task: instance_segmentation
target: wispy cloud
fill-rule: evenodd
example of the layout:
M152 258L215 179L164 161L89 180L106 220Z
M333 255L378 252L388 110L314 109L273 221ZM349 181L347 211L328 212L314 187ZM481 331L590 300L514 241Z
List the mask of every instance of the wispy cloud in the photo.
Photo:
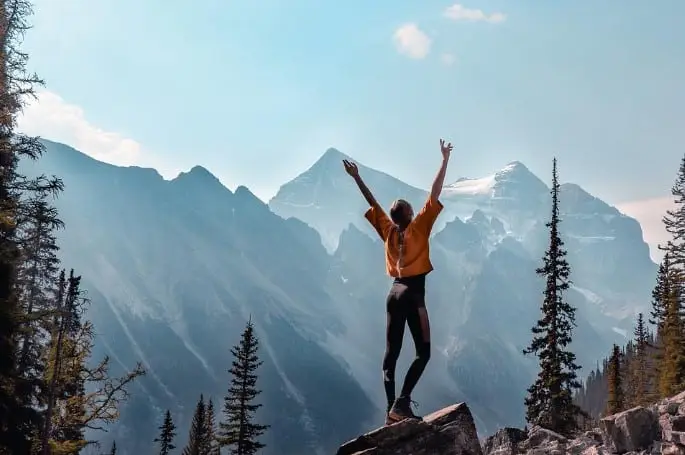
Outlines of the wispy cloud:
M432 42L430 38L414 23L408 23L397 28L393 35L393 40L398 51L412 59L423 59L429 54Z
M485 22L496 24L504 22L506 20L506 16L504 13L498 12L487 14L483 11L479 9L471 9L459 4L454 4L446 9L443 14L447 18L456 21Z

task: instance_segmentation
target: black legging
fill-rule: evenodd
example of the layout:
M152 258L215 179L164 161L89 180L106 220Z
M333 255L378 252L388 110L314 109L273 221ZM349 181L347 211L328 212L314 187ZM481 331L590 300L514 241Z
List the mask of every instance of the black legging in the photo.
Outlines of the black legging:
M389 409L395 400L395 370L402 346L405 323L408 325L415 344L416 356L406 375L400 396L409 397L425 368L430 358L430 345L429 334L424 334L419 313L420 308L425 308L425 276L395 279L387 298L387 316L386 349L383 361L384 383Z

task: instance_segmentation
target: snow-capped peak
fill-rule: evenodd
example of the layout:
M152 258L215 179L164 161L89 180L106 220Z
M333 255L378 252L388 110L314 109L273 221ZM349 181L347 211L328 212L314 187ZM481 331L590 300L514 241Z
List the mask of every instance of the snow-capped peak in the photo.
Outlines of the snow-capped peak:
M520 161L512 161L498 171L491 175L480 178L462 178L444 188L447 195L460 196L494 196L495 192L497 188L509 183L519 184L523 183L526 186L531 186L537 190L547 191L547 186Z

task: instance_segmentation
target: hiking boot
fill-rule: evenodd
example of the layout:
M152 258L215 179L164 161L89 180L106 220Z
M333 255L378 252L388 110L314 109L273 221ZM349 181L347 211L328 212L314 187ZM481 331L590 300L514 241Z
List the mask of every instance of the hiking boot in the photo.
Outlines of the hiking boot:
M386 426L392 425L400 421L392 417L389 412L386 412L385 425Z
M408 419L423 420L421 417L416 415L412 412L411 405L413 403L409 397L400 397L396 399L396 400L388 414L389 417L397 421Z

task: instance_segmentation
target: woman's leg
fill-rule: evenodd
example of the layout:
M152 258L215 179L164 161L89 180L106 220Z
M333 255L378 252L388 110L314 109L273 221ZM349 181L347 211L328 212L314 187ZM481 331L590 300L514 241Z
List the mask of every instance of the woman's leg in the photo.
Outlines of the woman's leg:
M411 302L406 302L408 308L407 315L407 321L414 341L416 352L416 356L409 369L405 378L400 396L395 402L390 412L390 417L396 420L407 418L421 419L411 411L411 394L423 372L430 358L430 329L427 311L422 294L417 296L412 296Z
M387 298L387 309L386 313L387 317L386 328L386 348L382 366L383 370L383 379L389 411L395 400L395 376L396 364L400 354L401 350L406 320L406 314L399 298L401 295L397 286L393 286Z
M407 319L407 323L410 329L414 343L416 352L416 356L407 373L401 392L400 396L405 397L409 397L419 380L430 358L430 328L428 314L422 298L421 304L414 307L412 311L408 312Z

